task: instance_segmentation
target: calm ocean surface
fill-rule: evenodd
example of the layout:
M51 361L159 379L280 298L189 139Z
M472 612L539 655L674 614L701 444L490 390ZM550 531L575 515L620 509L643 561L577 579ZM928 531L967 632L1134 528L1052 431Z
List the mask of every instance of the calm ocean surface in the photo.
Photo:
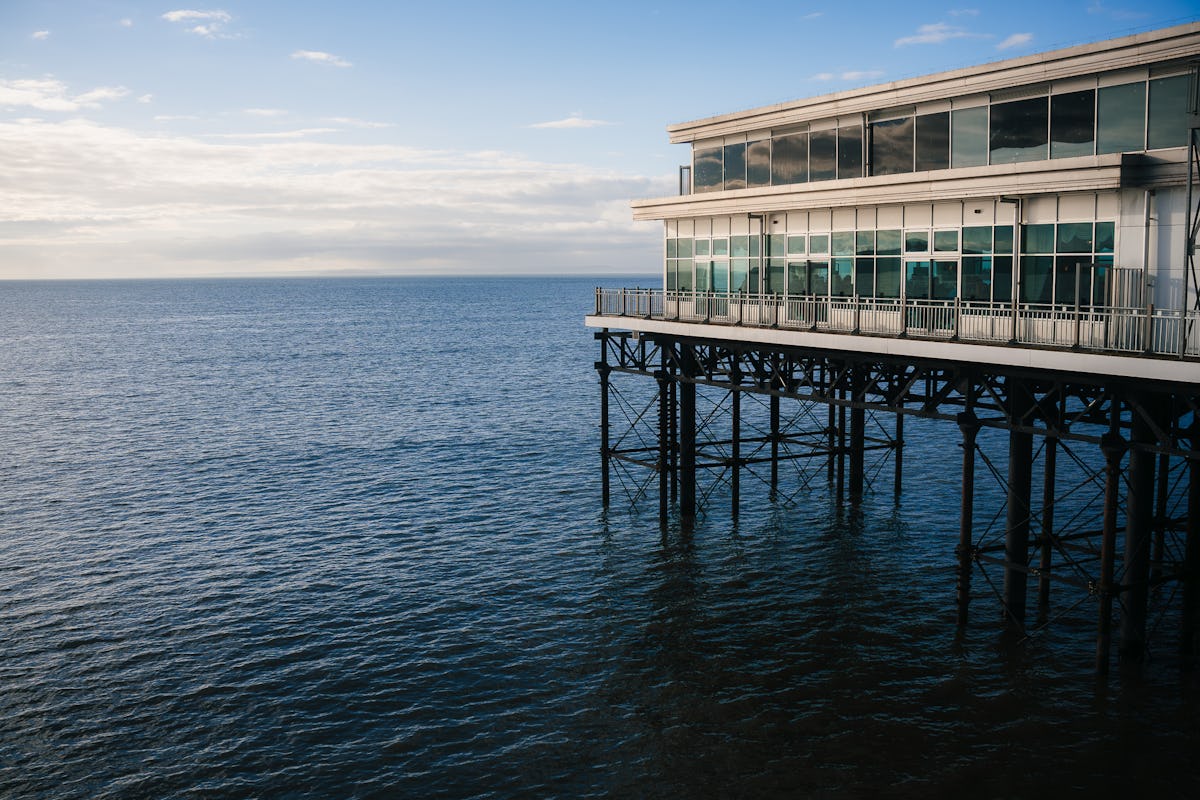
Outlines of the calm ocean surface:
M1092 676L1093 609L1018 647L1000 634L998 604L978 584L970 629L956 637L953 605L959 457L956 428L915 421L907 426L906 495L895 504L889 482L855 514L837 513L823 481L783 506L748 488L738 526L719 503L691 537L659 532L653 499L632 514L619 496L606 516L599 505L597 346L583 325L595 279L351 280L0 283L0 798L321 797L1025 797L1087 795L1200 796L1200 686L1174 668L1175 630L1166 630L1143 679L1113 677L1100 689Z

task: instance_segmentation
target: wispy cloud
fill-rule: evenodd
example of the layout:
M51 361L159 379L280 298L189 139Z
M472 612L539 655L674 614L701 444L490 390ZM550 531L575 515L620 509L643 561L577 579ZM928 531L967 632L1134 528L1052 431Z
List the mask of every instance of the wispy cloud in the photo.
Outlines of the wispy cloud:
M979 16L981 10L973 8L965 8L961 9L950 9L949 14L956 17L961 16Z
M1114 8L1107 6L1099 0L1094 0L1088 9L1088 13L1092 14L1108 16L1115 20L1126 21L1142 19L1146 18L1148 14L1144 12L1125 8Z
M371 129L391 128L396 126L394 123L380 122L347 117L329 117L322 120L323 121L351 127Z
M810 80L823 82L836 80L851 81L869 80L883 76L885 72L881 70L851 70L838 73L830 72L822 72L811 76Z
M232 15L223 10L201 10L181 9L167 12L162 15L162 19L174 23L183 23L191 26L187 31L206 38L215 38L226 35L223 32L226 25L232 21Z
M131 18L123 18L117 23L122 27L129 28L133 27L134 23Z
M40 30L32 33L29 37L35 40L44 40L48 39L51 34L50 30Z
M147 104L151 103L153 99L153 95L149 93L141 95L137 98L137 102L143 104Z
M317 63L343 68L347 68L353 66L350 62L345 60L338 56L326 52L305 50L297 50L291 54L291 58L301 60L305 60Z
M65 83L52 78L37 79L0 80L0 107L29 107L44 111L74 112L84 108L97 108L107 101L119 99L129 94L129 90L124 87L99 87L83 93L71 95Z
M802 20L810 20L819 18L823 16L823 12L813 12L806 14L801 17Z
M615 124L609 121L586 119L581 112L574 112L564 119L545 122L535 123L527 126L531 128L554 129L583 129L607 126Z
M938 44L957 39L970 38L990 38L989 34L980 34L971 32L961 27L953 26L942 22L920 25L916 34L895 39L894 46L899 47L920 44Z
M657 230L629 220L628 197L665 195L673 185L673 174L648 177L568 164L543 162L501 152L435 151L391 145L338 144L310 139L225 141L166 134L147 134L78 119L59 122L0 122L0 148L8 168L0 187L0 278L112 276L115 263L123 276L292 273L346 271L381 273L495 271L554 272L653 270ZM460 243L447 251L446 240Z
M1026 45L1032 41L1033 37L1032 33L1025 32L1023 33L1015 33L1009 36L995 46L997 50L1005 50Z
M243 113L251 116L268 118L285 116L288 112L282 109L266 108L250 108L244 109Z
M247 133L231 133L207 134L205 138L218 139L257 140L291 140L339 132L338 128L308 128L286 131Z

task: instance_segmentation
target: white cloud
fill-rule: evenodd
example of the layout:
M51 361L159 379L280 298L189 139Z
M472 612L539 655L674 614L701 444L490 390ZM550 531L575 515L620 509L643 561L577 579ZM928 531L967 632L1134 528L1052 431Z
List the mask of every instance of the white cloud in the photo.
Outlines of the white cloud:
M1033 33L1015 33L1007 37L1003 41L996 45L996 50L1004 50L1029 44L1033 38Z
M574 112L564 119L532 124L527 127L533 128L554 129L581 129L599 127L613 125L614 123L605 121L588 119L584 118L581 112Z
M970 32L960 27L953 26L941 22L919 26L917 34L900 38L894 41L894 46L898 47L917 44L938 44L955 39L970 38L991 38L986 34L979 34Z
M319 51L297 50L290 55L294 59L305 60L328 65L344 68L352 67L351 63L335 55L325 52Z
M279 117L287 115L287 111L282 109L264 108L248 108L242 112L248 115L259 117Z
M153 95L149 93L141 95L137 98L137 102L143 104L147 104L151 103L153 99Z
M390 128L396 127L394 123L380 122L347 117L330 117L322 119L323 121L352 127L373 129Z
M31 34L31 38L35 40L44 40L48 39L51 33L49 30L39 30Z
M216 38L226 36L223 32L224 26L232 21L232 16L224 10L198 10L182 9L167 12L162 15L162 19L174 23L199 23L189 27L187 31L206 38Z
M804 20L810 20L819 18L823 16L823 12L812 12L802 16L801 19Z
M70 95L67 85L51 77L41 79L0 80L0 107L29 107L44 111L74 112L84 108L98 108L103 102L122 98L130 92L124 87L99 87L77 95Z
M973 8L964 8L962 9L953 9L949 11L951 16L979 16L981 10Z
M335 128L308 128L287 131L248 133L233 133L207 134L205 138L250 140L259 139L273 139L277 140L298 139L312 136L340 132Z
M428 150L392 145L339 144L305 138L210 140L164 133L148 134L77 119L58 122L0 122L0 148L9 167L0 172L0 278L264 274L347 271L380 273L509 271L544 272L655 270L659 229L631 222L627 198L669 195L676 177L670 173L652 178L575 165L542 162L507 153Z
M130 18L122 18L118 24L122 27L129 28L133 26L133 20Z

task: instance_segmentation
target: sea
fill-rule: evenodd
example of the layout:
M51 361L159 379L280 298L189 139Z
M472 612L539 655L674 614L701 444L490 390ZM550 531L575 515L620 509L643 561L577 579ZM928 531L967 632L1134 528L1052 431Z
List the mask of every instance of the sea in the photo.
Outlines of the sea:
M598 344L583 323L598 284L633 283L634 278L400 278L35 282L0 283L0 798L863 798L1200 797L1200 682L1178 668L1175 624L1155 618L1146 667L1095 677L1095 597L1055 587L1055 619L1029 638L1006 632L988 575L975 576L969 625L957 629L954 600L960 453L956 426L908 419L903 493L895 497L885 464L857 509L840 505L825 471L786 472L775 496L747 476L736 521L717 481L695 532L659 526L655 494L639 494L636 473L620 473L609 509L600 502ZM631 425L646 408L635 378L614 410L615 424ZM980 525L1003 502L981 488Z

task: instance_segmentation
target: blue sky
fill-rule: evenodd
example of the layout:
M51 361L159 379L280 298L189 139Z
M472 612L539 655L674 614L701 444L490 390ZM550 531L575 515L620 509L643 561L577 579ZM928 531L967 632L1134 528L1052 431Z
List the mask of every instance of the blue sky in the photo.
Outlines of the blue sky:
M630 221L629 199L672 194L688 148L666 144L667 124L1194 21L1200 8L1192 2L843 3L461 2L122 2L118 0L0 0L0 278L306 274L647 273L658 270L660 227Z

